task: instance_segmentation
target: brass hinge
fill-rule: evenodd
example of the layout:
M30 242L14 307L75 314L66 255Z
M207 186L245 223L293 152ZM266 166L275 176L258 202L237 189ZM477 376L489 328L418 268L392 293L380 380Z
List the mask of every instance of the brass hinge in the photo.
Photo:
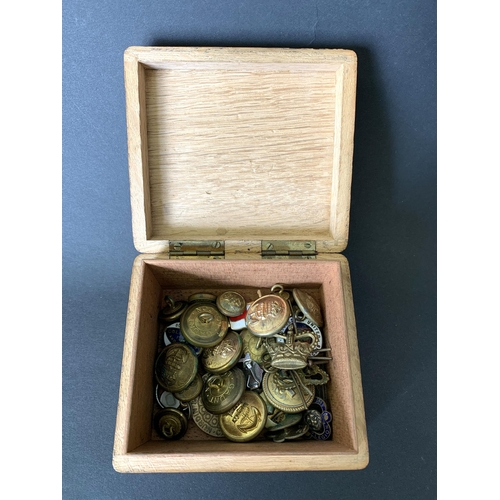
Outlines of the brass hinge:
M169 257L175 259L183 258L192 259L196 258L219 259L223 259L225 254L225 241L218 241L211 240L207 241L169 241Z
M289 259L294 258L313 259L317 256L316 247L316 241L296 241L284 240L282 241L278 240L266 241L262 241L261 253L263 258L268 258Z

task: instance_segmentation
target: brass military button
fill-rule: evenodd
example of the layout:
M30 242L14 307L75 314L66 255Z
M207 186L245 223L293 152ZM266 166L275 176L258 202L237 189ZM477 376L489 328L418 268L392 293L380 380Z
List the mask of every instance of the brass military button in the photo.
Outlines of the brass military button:
M169 296L166 297L167 305L161 310L160 315L161 319L168 321L174 321L180 318L187 306L187 303L184 301L178 301L176 302Z
M191 350L186 344L178 343L174 343L163 349L159 355L155 364L155 373L157 381L163 388L172 393L181 391L187 388L194 379L197 373L198 364L198 360Z
M200 374L198 372L194 379L189 386L185 389L181 391L174 393L174 396L181 402L188 402L195 398L200 394L203 387L203 382Z
M248 353L253 361L260 364L263 362L262 356L267 352L265 346L261 340L259 348L257 346L260 339L253 334L247 329L245 329L240 333L243 344L243 352Z
M298 413L307 409L314 399L315 393L315 386L311 384L306 384L304 390L297 381L297 377L292 376L293 371L289 372L290 376L286 375L287 372L278 371L273 373L266 373L263 378L262 387L267 399L271 405L287 413Z
M267 414L265 403L255 392L249 391L245 391L239 402L227 412L219 416L220 424L223 434L230 440L236 442L246 442L252 440L257 437L264 428L266 422Z
M279 332L284 327L288 320L290 314L288 305L286 301L278 295L271 294L259 298L252 303L249 308L247 314L247 327L250 332L259 337L269 337Z
M217 298L215 295L208 293L197 293L190 295L188 298L188 303L201 302L205 301L212 302L216 302Z
M224 437L219 421L219 417L207 411L203 403L201 394L189 402L193 420L198 427L205 433L214 437ZM203 384L209 376L209 374L206 374L202 376Z
M242 340L239 335L232 331L229 331L221 342L215 346L204 349L201 360L202 360L202 364L207 371L216 374L225 372L231 369L239 361L242 350Z
M177 440L184 436L187 430L188 424L186 416L180 411L174 408L167 408L156 413L154 417L154 428L159 435L165 439L170 440Z
M246 307L246 301L243 296L236 292L232 291L227 291L220 294L217 298L216 303L221 313L229 317L236 317L240 315L245 311Z
M183 335L187 341L197 347L211 347L220 343L226 334L229 326L227 318L221 314L214 304L207 302L193 302L185 311L180 322L180 328Z
M323 327L323 320L320 308L317 302L311 295L304 291L296 288L293 291L293 296L298 306L306 318L310 319L314 323L319 327Z
M238 403L242 396L245 390L245 378L243 372L238 368L234 368L226 373L210 375L206 380L201 394L204 406L211 413L218 415L226 412Z

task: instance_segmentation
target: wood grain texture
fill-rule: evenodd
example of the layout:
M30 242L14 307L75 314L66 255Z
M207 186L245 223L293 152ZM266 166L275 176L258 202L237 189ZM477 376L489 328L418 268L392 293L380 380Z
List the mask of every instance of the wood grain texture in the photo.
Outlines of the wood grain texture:
M347 260L341 255L323 255L317 260L294 261L252 260L169 260L161 255L139 255L134 262L124 352L113 461L114 468L121 472L261 471L284 470L338 470L363 468L368 462L368 449L352 296ZM332 379L328 386L328 395L334 417L334 433L332 441L324 443L312 441L281 444L266 442L255 442L242 444L230 443L224 440L211 440L197 434L191 439L173 443L151 439L154 352L157 347L158 328L156 318L166 292L180 299L193 290L221 291L228 288L236 288L249 299L255 296L256 287L266 292L276 282L305 288L321 302L324 311L325 323L323 330L326 342L332 349L334 360L326 367Z
M232 241L272 239L315 239L328 252L342 251L347 244L353 143L356 72L356 55L351 51L327 49L299 49L132 47L125 52L125 73L129 143L129 162L135 247L141 252L158 253L168 251L168 240L224 239L230 251Z

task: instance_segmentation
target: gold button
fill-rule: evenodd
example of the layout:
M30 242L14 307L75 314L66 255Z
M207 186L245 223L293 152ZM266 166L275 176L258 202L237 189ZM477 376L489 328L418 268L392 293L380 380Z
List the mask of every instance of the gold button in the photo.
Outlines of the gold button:
M264 402L257 393L246 390L239 402L227 412L220 416L220 425L223 433L229 440L237 442L247 442L256 438L264 428L267 417L267 411Z
M220 343L226 334L229 326L227 317L223 316L214 304L207 302L196 302L188 306L181 318L180 325L181 332L187 341L197 347L211 347Z
M232 291L227 291L220 294L217 298L216 303L221 313L229 317L236 317L240 315L245 311L246 305L246 301L243 296L236 292Z
M221 342L215 346L204 349L201 359L203 367L209 372L215 374L224 373L234 367L240 358L242 350L242 340L238 334L232 331L229 331Z

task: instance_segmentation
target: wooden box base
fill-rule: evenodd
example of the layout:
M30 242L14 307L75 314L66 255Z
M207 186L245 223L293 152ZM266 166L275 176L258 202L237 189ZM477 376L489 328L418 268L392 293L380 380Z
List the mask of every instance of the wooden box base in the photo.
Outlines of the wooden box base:
M349 270L346 258L337 253L312 260L171 260L161 255L140 255L135 260L132 274L125 340L113 458L113 467L120 472L187 472L327 470L363 469L368 463L368 450L357 341ZM301 287L315 296L322 306L325 323L323 330L326 344L331 347L333 360L327 366L331 379L328 385L328 396L333 417L333 440L323 442L305 440L278 444L266 440L240 444L206 436L200 432L192 432L180 441L172 442L152 438L152 418L154 405L153 368L157 350L158 332L158 315L165 293L180 299L195 291L211 291L220 292L226 289L237 290L250 300L255 300L257 288L264 293L275 283Z

